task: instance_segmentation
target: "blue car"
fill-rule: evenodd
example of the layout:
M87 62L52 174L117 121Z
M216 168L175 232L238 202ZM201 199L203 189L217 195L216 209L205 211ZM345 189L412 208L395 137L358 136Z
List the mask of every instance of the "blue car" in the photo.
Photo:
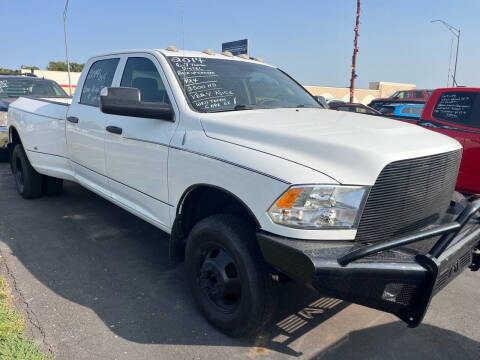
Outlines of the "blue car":
M419 120L424 108L424 104L388 104L381 107L380 111L384 116L388 116L398 118L402 120L412 121L416 123Z

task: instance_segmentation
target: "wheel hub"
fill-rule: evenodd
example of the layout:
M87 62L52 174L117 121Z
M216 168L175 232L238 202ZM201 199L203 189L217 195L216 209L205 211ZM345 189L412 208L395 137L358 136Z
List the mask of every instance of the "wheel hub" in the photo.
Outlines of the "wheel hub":
M233 310L236 306L240 298L240 292L241 288L239 275L235 263L228 253L221 249L215 248L208 251L200 268L198 279L201 290L205 293L209 299L224 310Z

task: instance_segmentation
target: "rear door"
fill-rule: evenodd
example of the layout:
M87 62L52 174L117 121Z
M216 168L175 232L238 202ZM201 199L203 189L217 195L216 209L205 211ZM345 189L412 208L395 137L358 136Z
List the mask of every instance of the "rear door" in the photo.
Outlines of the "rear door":
M132 87L140 89L142 102L172 103L175 114L175 121L168 121L156 119L114 115L109 116L105 126L121 129L121 133L106 132L106 168L112 197L131 209L142 215L157 225L170 227L167 179L167 164L170 141L178 124L179 113L159 61L152 55L144 53L127 54L122 58L123 70L119 79L120 87Z
M76 91L81 91L80 96L76 96L69 109L67 117L66 135L69 157L75 170L75 176L79 182L93 189L105 194L107 186L105 160L105 127L106 119L112 115L102 113L99 108L100 100L100 90L105 87L111 86L114 80L120 58L116 57L104 57L92 60L86 66L90 66L87 74L83 80L82 86Z

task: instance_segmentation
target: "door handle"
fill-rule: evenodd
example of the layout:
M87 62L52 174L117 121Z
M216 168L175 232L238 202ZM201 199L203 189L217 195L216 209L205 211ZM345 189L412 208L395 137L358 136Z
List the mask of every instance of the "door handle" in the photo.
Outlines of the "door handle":
M122 134L122 128L114 126L107 126L106 129L108 132L116 134Z
M73 116L69 116L65 119L68 121L72 123L78 123L79 121L78 117Z

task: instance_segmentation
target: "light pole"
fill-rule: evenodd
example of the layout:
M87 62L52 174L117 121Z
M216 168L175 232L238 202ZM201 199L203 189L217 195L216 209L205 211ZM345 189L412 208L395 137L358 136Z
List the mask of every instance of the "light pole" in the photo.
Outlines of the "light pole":
M431 20L431 23L435 22L439 22L443 24L450 32L456 36L457 40L456 55L454 69L453 80L453 84L454 86L458 86L457 82L456 81L456 73L458 58L460 35L461 31L460 30L445 22L444 20L437 19L435 20Z
M66 0L66 2L63 14L64 30L65 49L66 53L66 58L68 75L69 87L69 94L71 97L72 93L71 85L70 68L68 52L67 38L66 25L66 19L69 0Z

